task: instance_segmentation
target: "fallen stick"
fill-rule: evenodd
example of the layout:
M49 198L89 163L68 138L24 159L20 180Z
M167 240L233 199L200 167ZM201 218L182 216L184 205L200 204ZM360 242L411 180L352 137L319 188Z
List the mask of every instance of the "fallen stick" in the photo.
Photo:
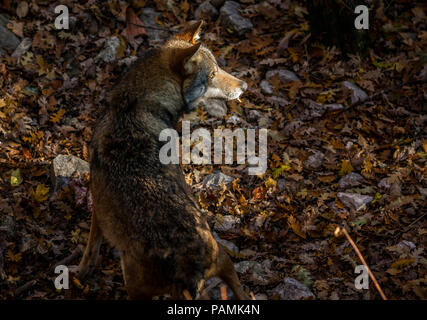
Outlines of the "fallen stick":
M383 300L387 300L387 298L381 288L375 277L371 271L362 255L357 246L352 239L348 233L345 228L343 228L337 227L334 233L334 234L337 238L341 233L342 232L350 243L357 254L359 258L365 267L368 271L368 273L374 283L374 284L376 288L380 294Z
M28 290L36 284L37 282L36 280L32 280L30 281L29 281L23 285L17 288L14 292L14 296L18 296L22 294L23 293Z
M60 261L53 266L50 270L51 274L52 273L54 272L56 267L60 265L66 265L78 257L81 252L82 251L80 246L77 246L71 254Z

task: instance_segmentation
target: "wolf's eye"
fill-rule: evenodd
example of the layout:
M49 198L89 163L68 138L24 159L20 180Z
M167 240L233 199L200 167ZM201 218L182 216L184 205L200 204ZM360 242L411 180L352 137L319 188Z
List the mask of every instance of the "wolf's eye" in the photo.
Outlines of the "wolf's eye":
M215 76L215 72L211 72L209 76L209 79L212 80Z

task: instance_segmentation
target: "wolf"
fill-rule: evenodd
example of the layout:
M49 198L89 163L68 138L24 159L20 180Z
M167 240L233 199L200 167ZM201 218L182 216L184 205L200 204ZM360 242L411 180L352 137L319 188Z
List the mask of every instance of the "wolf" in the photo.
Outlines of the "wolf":
M213 54L208 48L197 41L202 25L202 21L187 25L183 31L169 39L162 47L152 50L138 61L118 82L109 93L108 105L96 123L90 145L90 188L93 200L93 210L89 237L85 251L77 270L79 279L83 279L94 269L103 237L113 246L121 251L121 264L126 289L131 299L150 299L154 296L169 294L173 299L198 298L205 281L212 277L220 277L233 291L237 299L249 299L239 280L231 260L225 250L214 238L204 215L199 208L195 198L185 180L180 166L175 164L164 165L159 160L159 151L164 143L157 140L162 129L174 127L182 114L195 108L201 99L237 99L247 89L247 84L231 75L219 67Z

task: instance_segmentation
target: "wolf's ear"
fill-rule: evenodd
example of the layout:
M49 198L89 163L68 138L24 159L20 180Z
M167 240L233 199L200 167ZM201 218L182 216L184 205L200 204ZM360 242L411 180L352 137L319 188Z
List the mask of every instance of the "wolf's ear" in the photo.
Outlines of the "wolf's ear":
M174 50L171 56L171 59L170 64L173 70L175 70L179 72L191 73L192 72L191 67L194 63L190 63L190 59L191 60L193 56L195 56L201 45L201 43L199 43L194 45L187 48L178 48Z
M175 34L175 38L189 42L193 44L197 44L196 43L199 38L199 34L204 21L201 20L200 21L192 22L193 23L188 23L181 32L176 35Z

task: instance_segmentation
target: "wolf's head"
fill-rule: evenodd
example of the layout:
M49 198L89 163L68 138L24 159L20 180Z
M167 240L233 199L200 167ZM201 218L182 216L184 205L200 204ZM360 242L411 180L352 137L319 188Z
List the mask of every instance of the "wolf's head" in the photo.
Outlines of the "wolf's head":
M247 86L246 82L238 79L225 71L219 67L213 54L209 49L196 41L199 37L199 33L202 25L202 21L186 25L182 32L175 36L164 45L172 51L170 59L171 68L179 72L182 78L182 90L183 98L188 109L193 109L201 99L208 99L212 98L230 100L239 98L242 93L246 90Z

